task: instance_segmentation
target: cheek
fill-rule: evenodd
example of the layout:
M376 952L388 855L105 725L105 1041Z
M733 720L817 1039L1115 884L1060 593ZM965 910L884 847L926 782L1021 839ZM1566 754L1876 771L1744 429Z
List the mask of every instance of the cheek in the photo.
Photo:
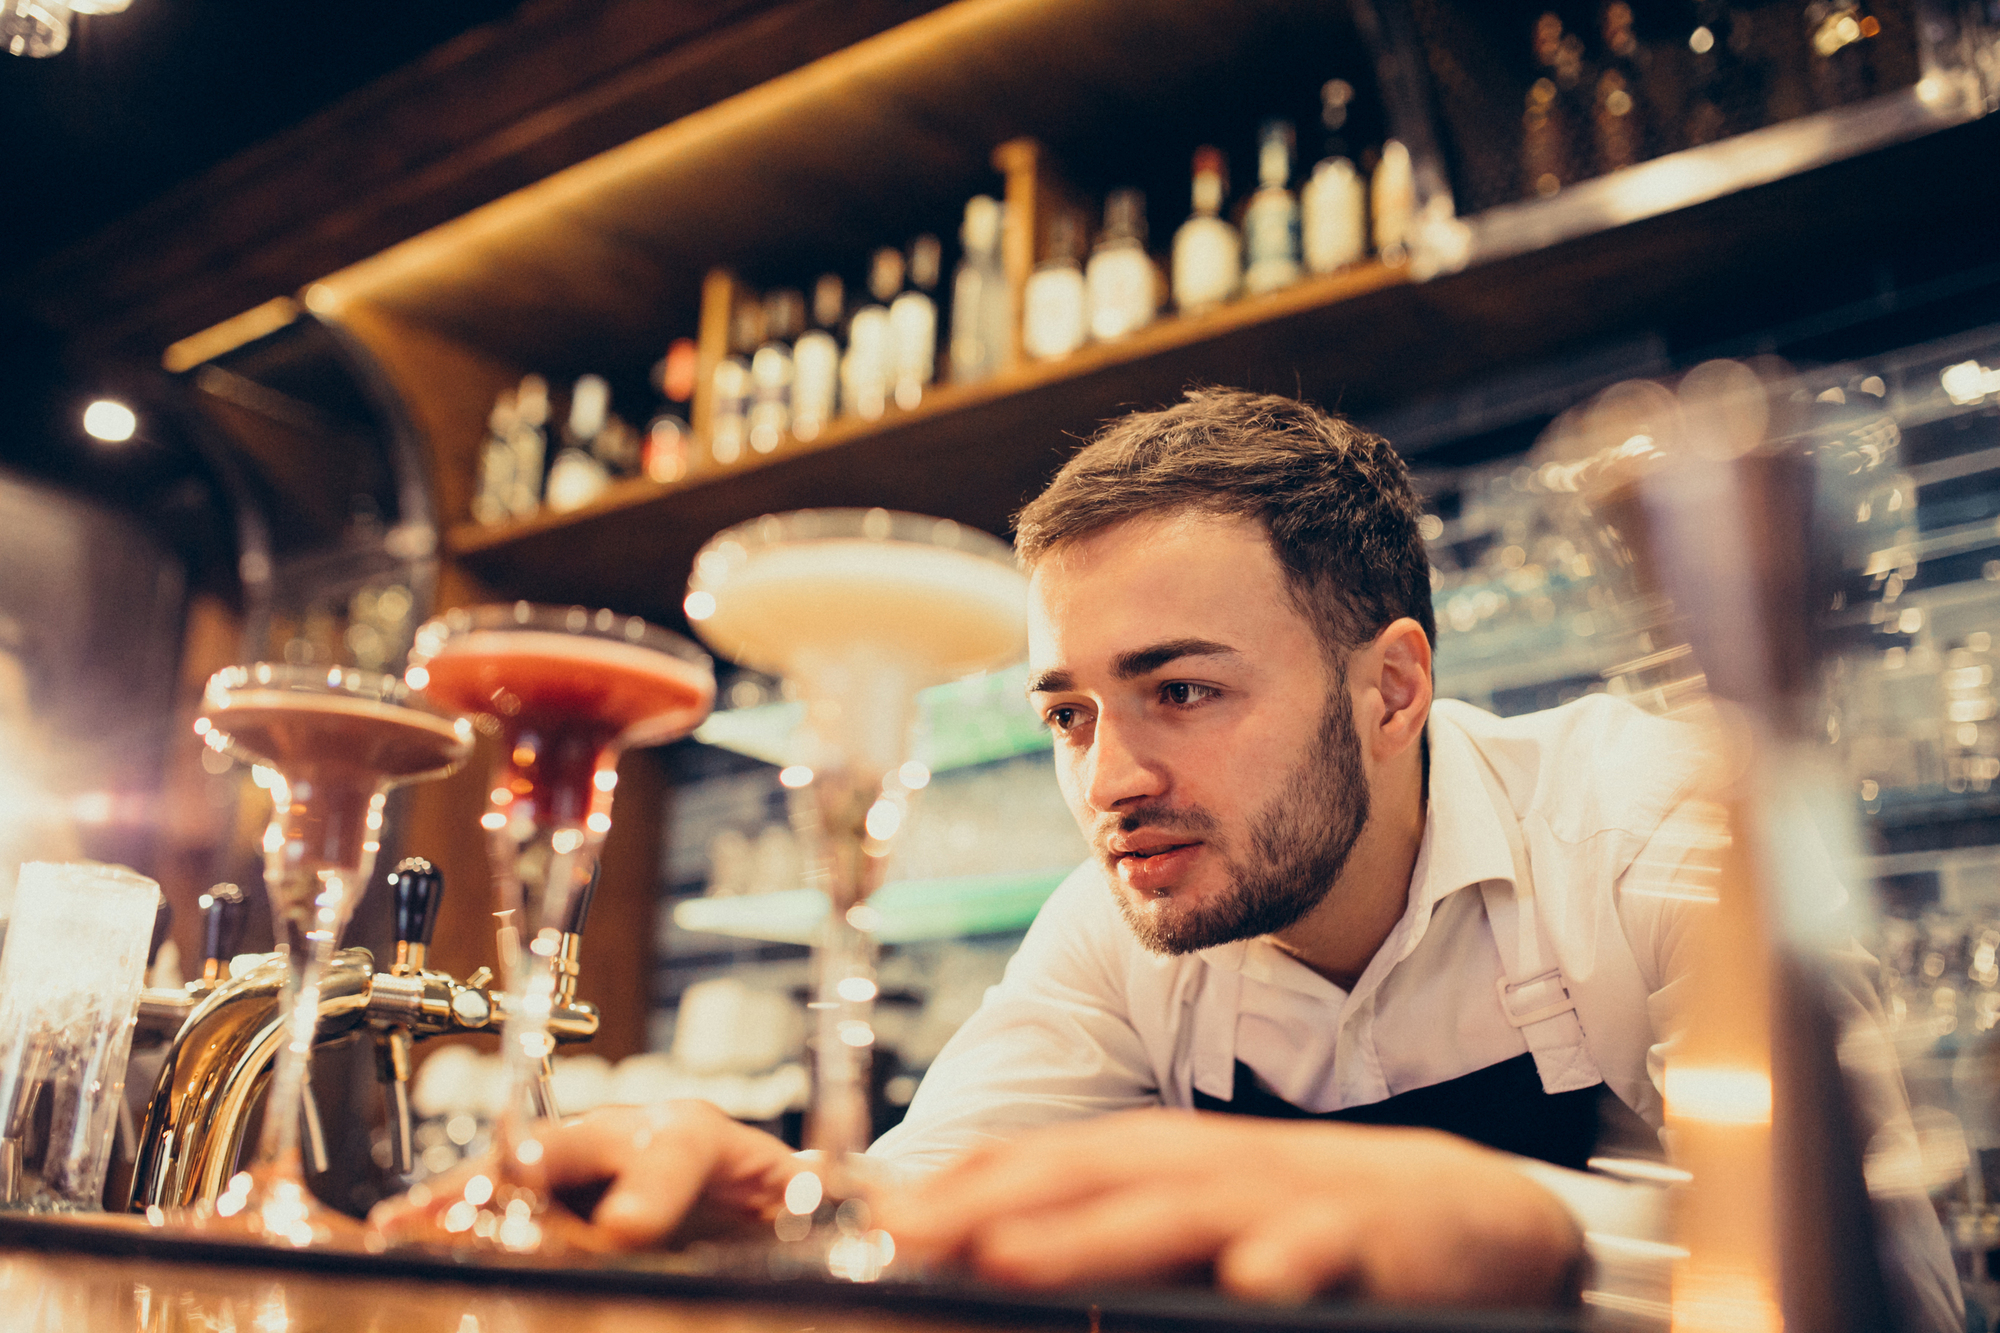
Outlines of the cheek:
M1068 749L1058 742L1054 755L1055 771L1059 790L1073 817L1087 833L1092 823L1091 814L1084 800L1083 794L1087 786L1087 778L1084 769L1084 755L1080 752Z

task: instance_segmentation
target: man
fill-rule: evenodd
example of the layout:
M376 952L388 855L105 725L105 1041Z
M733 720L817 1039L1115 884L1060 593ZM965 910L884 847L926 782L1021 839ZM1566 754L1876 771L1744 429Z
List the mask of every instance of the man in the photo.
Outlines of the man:
M1432 697L1430 569L1405 468L1388 443L1295 401L1204 390L1170 409L1124 417L1081 451L1019 518L1017 550L1030 575L1031 697L1053 732L1060 785L1096 855L1051 897L997 988L933 1064L905 1121L872 1154L923 1183L883 1198L884 1219L905 1250L962 1258L990 1279L1036 1285L1147 1278L1208 1265L1230 1291L1281 1300L1331 1290L1419 1302L1548 1303L1574 1297L1584 1254L1580 1222L1605 1205L1583 1167L1606 1117L1656 1149L1660 1042L1688 968L1683 942L1695 900L1677 888L1714 840L1714 820L1694 798L1698 759L1683 729L1602 697L1508 722ZM697 1201L726 1217L772 1209L792 1169L780 1145L694 1105L591 1116L549 1143L556 1179L614 1179L592 1217L598 1236L629 1244L665 1235Z

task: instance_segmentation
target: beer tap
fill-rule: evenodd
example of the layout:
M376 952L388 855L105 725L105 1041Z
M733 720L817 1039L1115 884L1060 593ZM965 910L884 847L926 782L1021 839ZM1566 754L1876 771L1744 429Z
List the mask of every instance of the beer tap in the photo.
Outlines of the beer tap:
M389 877L394 909L395 957L388 975L401 979L423 974L443 886L442 876L429 861L414 856L399 862ZM398 1022L379 1025L377 1039L378 1075L388 1093L388 1120L393 1172L406 1175L414 1169L413 1122L409 1093L413 1039L409 1026Z
M201 978L181 989L147 991L141 1003L141 1030L168 1045L137 1145L131 1201L134 1211L217 1198L235 1169L250 1116L284 1033L280 998L287 971L280 956L244 959L231 974L230 958L241 936L242 897L219 886L204 897L208 958ZM428 945L442 891L442 878L430 863L413 858L399 864L389 877L395 894L397 947L393 964L379 972L366 948L342 949L323 978L316 1040L331 1042L366 1025L379 1035L397 1168L407 1171L412 1157L408 1089L411 1044L430 1036L500 1031L506 1016L506 994L493 989L493 972L483 966L462 981L426 966ZM548 1027L558 1042L586 1041L596 1034L600 1020L595 1006L575 998L576 964L591 891L585 889L558 944L558 986ZM554 1108L545 1073L539 1099Z
M230 960L240 949L246 914L243 894L237 885L225 882L216 884L198 901L204 915L204 961L201 980L204 986L211 988L227 978Z

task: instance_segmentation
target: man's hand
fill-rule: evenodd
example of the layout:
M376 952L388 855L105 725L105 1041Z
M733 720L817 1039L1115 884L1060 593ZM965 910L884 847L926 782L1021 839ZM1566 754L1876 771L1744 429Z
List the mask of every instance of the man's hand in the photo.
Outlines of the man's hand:
M643 1107L606 1107L539 1134L544 1150L532 1183L572 1206L580 1221L558 1229L561 1240L581 1249L634 1249L674 1239L683 1241L747 1230L769 1222L781 1205L786 1185L802 1165L783 1141L732 1120L708 1102L678 1101ZM470 1165L377 1206L369 1221L391 1237L418 1234L421 1219L446 1209L477 1165Z
M885 1198L877 1214L905 1255L962 1260L987 1281L1040 1288L1162 1278L1212 1265L1218 1285L1239 1297L1296 1302L1325 1291L1399 1302L1498 1305L1554 1304L1575 1301L1582 1236L1560 1203L1494 1152L1435 1131L1262 1120L1150 1109L1036 1131L1016 1141L975 1151L905 1195Z

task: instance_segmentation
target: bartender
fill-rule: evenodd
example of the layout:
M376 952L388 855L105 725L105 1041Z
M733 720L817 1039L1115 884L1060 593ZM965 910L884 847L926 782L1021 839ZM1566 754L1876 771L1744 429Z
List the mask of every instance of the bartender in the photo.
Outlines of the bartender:
M906 1250L960 1257L991 1280L1040 1285L1155 1277L1207 1264L1238 1295L1284 1299L1332 1290L1411 1302L1548 1303L1574 1297L1594 1216L1630 1207L1582 1170L1608 1124L1622 1145L1658 1151L1661 1053L1689 974L1690 879L1712 872L1720 818L1696 797L1698 748L1684 728L1603 696L1507 721L1432 695L1433 611L1419 504L1393 447L1346 422L1285 398L1209 389L1109 425L1018 518L1017 551L1030 576L1030 697L1053 733L1060 787L1096 854L1050 897L999 984L933 1063L905 1120L870 1151L915 1186L883 1195L884 1220ZM687 1103L597 1113L550 1138L548 1164L557 1180L611 1179L590 1220L603 1240L638 1244L670 1233L690 1209L725 1217L773 1208L793 1165L777 1141ZM1934 1217L1917 1282L1942 1321L1959 1298Z

